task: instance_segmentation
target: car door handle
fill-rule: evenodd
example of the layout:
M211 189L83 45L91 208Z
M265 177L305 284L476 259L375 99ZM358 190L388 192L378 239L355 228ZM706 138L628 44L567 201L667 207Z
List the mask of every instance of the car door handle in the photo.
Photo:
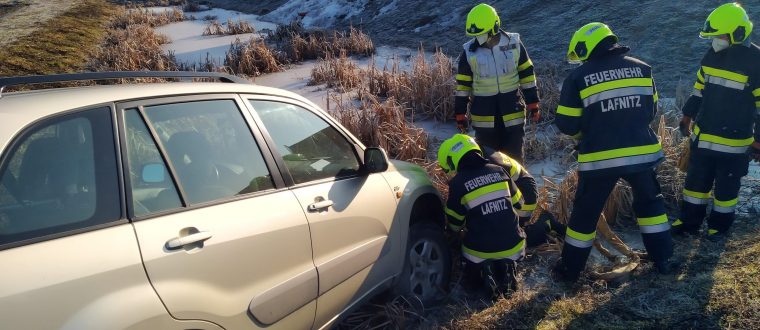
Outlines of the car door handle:
M308 211L312 212L327 208L333 205L334 203L333 201L329 200L325 200L317 202L311 204L307 207Z
M166 242L166 247L171 250L180 248L187 245L194 243L201 242L209 239L213 236L211 232L205 231L201 231L203 232L199 232L185 236L175 238L170 240Z

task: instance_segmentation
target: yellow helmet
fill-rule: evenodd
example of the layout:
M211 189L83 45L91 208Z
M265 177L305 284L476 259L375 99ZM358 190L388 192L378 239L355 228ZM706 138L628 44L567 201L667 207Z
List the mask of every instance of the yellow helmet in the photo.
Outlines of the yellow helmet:
M578 63L587 60L589 56L597 45L603 40L608 37L614 37L616 43L619 39L605 23L594 22L585 25L575 32L570 42L567 54L567 60L572 63Z
M731 44L740 44L749 38L753 28L753 24L750 20L745 10L737 3L728 3L718 7L708 16L700 33L700 37L705 38L711 38L722 35L728 35L730 40Z
M472 8L468 14L466 20L466 25L465 27L466 35L473 37L487 33L496 34L500 27L500 19L496 11L492 6L482 3Z
M482 155L481 149L472 137L464 134L456 134L443 142L439 148L438 153L438 162L442 169L447 173L451 171L457 171L459 163L462 157L470 151L475 150Z

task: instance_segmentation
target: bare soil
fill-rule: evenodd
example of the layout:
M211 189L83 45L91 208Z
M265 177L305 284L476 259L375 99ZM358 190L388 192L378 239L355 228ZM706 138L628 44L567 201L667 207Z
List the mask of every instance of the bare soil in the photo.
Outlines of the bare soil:
M9 44L16 40L32 33L47 21L65 12L80 3L81 0L0 0L0 48Z

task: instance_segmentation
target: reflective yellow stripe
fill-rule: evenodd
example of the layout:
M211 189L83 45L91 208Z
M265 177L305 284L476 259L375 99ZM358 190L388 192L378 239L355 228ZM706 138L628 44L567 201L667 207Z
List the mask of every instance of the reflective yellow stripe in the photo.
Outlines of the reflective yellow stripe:
M699 135L699 141L706 141L734 147L742 147L751 145L755 138L749 137L745 139L731 139L709 134L704 133Z
M668 222L667 216L665 214L653 217L641 218L637 218L638 225L643 226L649 226L662 224Z
M477 122L493 122L494 120L494 116L487 116L471 115L471 117L472 121Z
M521 210L526 211L533 211L537 208L537 204L523 204L523 208L522 206Z
M476 257L484 259L499 259L511 257L521 252L524 248L525 244L525 240L523 239L514 247L508 250L503 251L499 252L483 252L472 250L463 245L462 250L463 252Z
M456 91L471 91L473 87L461 85L457 85L456 87Z
M577 240L584 241L590 241L594 239L596 234L596 231L593 232L588 234L585 234L577 232L568 227L566 231L567 236L568 236Z
M454 231L458 231L463 227L461 226L455 225L451 223L449 223L448 226Z
M655 103L658 102L659 98L658 92L655 91L654 96L653 94L653 98Z
M702 193L700 192L692 191L687 189L683 189L683 194L690 197L701 199L706 199L710 198L711 194L711 192Z
M455 78L456 80L465 81L473 81L473 80L472 76L465 75L461 74L456 74Z
M705 80L703 74L702 76L702 71L701 69L697 71L698 80L699 82L704 83Z
M461 199L461 204L467 204L475 200L480 197L488 194L493 192L505 190L505 196L508 196L509 187L506 181L503 182L499 182L484 186L477 189L464 195Z
M721 201L717 199L714 199L714 204L721 207L730 207L735 206L738 202L738 198L733 199L728 201Z
M450 216L458 220L464 220L465 216L463 215L461 215L451 209L447 207L445 209L445 213Z
M576 117L580 117L582 114L583 108L575 108L567 107L560 105L559 105L556 112L559 114L567 116Z
M753 95L756 97L760 97L760 88L757 88L759 89L755 89L753 92Z
M653 87L653 82L651 78L629 78L606 82L589 87L580 91L580 97L584 99L592 95L609 90L626 87Z
M528 59L527 61L522 64L519 65L517 69L518 71L522 71L529 68L533 66L533 64L532 60Z
M579 163L591 162L615 158L648 154L655 153L662 150L662 146L658 143L656 144L616 149L585 154L581 154L577 157Z
M676 220L672 223L673 228L674 227L679 226L683 224L683 223L680 219L678 219Z
M516 112L518 113L514 113L505 115L502 116L503 121L506 122L510 120L518 119L520 118L524 118L525 114L522 112Z
M694 88L698 90L702 90L704 89L704 85L703 83L695 82L694 87Z
M742 83L748 83L748 76L733 72L719 69L705 66L702 67L702 68L706 75L714 76L722 78L731 80Z
M758 102L755 102L756 107L759 108L760 108L760 101L756 101Z
M708 235L713 235L718 233L718 230L714 229L708 229Z
M512 199L511 200L513 205L519 203L522 198L522 194L520 190L518 189L512 197Z
M522 84L523 84L536 81L535 75L531 75L531 76L526 77L519 80L519 83Z

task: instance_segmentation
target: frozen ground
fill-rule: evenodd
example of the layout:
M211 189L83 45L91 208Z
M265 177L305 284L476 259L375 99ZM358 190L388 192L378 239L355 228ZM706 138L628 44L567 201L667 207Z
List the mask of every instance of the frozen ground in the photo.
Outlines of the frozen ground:
M156 28L156 32L169 36L173 42L162 47L166 51L173 51L178 61L184 63L205 63L207 56L213 63L223 64L226 51L235 40L247 41L251 38L261 38L267 30L275 30L277 25L272 23L259 20L259 16L228 10L215 8L207 11L192 13L197 19L174 23ZM214 16L219 23L226 27L227 20L230 19L234 22L241 21L246 21L254 27L256 32L252 33L226 36L203 36L203 32L210 21L202 20L206 16ZM171 8L161 7L153 7L149 10L156 11L168 10Z

